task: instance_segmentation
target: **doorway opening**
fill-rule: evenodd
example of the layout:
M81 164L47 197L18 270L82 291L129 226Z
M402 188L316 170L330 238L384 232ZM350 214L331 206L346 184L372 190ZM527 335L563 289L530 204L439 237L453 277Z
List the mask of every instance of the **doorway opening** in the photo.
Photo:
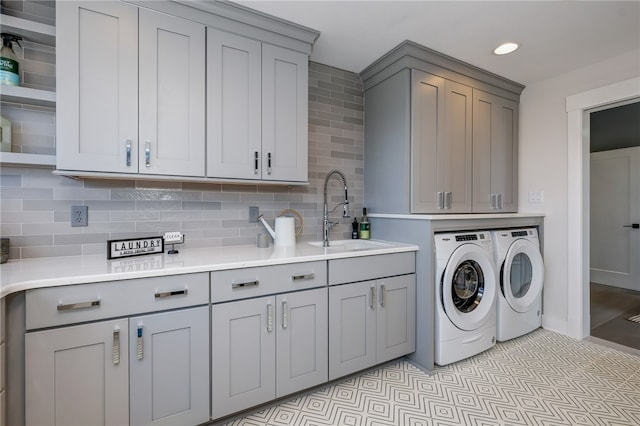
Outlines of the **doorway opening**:
M589 110L590 181L590 334L594 337L640 350L640 322L630 321L640 316L640 263L640 230L633 227L634 222L640 222L640 102L636 99Z
M566 101L568 132L568 218L567 237L568 245L567 294L573 295L567 299L567 334L580 340L590 336L590 176L589 110L635 99L640 99L640 86L638 77L569 96Z

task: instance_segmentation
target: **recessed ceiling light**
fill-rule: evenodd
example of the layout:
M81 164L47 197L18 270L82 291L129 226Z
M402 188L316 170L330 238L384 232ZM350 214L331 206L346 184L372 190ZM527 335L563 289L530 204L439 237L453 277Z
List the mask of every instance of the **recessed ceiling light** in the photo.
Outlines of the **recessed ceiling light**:
M511 42L507 42L497 47L493 52L497 55L503 55L511 53L517 49L519 44Z

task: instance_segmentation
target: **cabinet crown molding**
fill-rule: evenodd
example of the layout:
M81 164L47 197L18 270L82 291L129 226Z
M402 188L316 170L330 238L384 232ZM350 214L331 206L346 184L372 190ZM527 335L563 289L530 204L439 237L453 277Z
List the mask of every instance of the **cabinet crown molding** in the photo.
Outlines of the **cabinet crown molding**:
M514 100L518 99L525 86L517 82L508 79L411 41L405 40L373 63L360 72L365 90L369 89L392 75L405 68L415 68L451 80L506 97Z

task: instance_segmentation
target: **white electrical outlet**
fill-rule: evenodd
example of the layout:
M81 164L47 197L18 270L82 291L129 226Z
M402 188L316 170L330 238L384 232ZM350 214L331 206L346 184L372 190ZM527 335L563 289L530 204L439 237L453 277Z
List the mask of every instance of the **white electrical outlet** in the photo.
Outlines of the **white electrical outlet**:
M544 201L544 191L540 190L536 190L538 191L529 191L528 196L529 203L543 203Z
M178 231L173 231L175 232L169 232L165 233L163 238L164 238L165 243L181 243L183 238L183 234L182 233Z

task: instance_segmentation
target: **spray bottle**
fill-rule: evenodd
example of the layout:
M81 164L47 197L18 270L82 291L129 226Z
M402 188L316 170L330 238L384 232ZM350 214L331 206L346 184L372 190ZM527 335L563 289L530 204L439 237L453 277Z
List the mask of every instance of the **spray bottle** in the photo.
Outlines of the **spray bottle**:
M20 85L19 66L18 59L13 47L13 43L18 44L21 48L20 41L23 37L7 33L1 33L0 36L2 39L2 47L0 50L0 84L16 86Z

